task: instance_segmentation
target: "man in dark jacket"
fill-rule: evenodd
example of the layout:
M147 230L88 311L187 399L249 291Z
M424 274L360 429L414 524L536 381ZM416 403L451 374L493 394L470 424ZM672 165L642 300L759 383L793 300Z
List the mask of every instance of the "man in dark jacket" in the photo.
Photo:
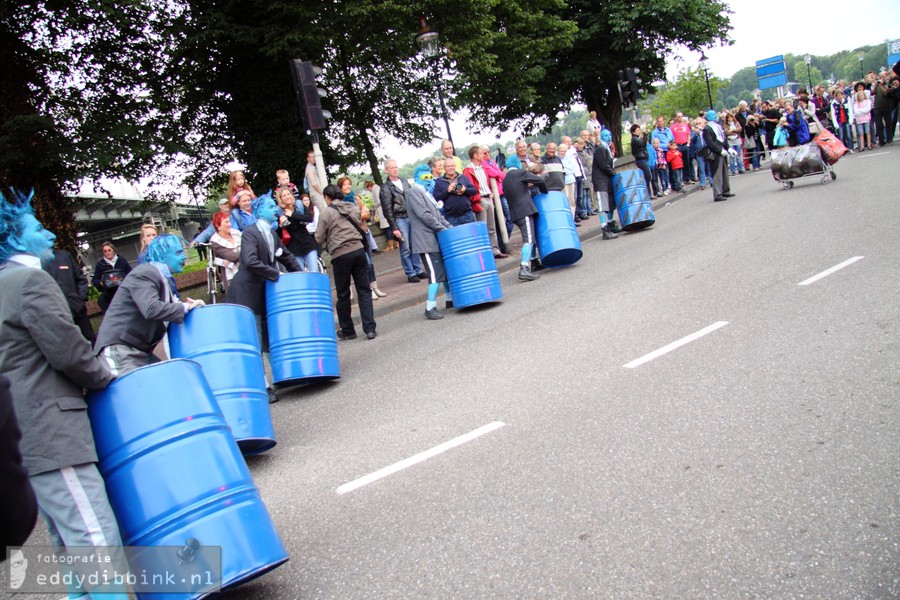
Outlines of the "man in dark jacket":
M724 132L717 120L718 116L714 110L710 109L706 114L707 123L703 131L703 140L705 145L710 150L706 159L710 167L711 184L715 202L723 201L735 195L730 192L727 163L729 153Z
M451 225L456 226L475 222L475 216L473 210L473 198L478 197L478 190L474 183L464 175L458 173L454 159L444 159L444 175L435 181L434 195L435 200L442 203L445 218Z
M444 284L447 306L452 307L452 301L437 234L453 226L441 215L436 201L423 186L417 184L412 186L407 197L410 218L412 251L419 254L429 281L425 317L430 320L438 320L444 318L436 306L436 298L442 282Z
M615 173L612 154L608 145L611 140L611 133L604 129L601 133L601 139L596 148L592 168L592 178L593 186L598 197L598 202L600 206L600 215L603 240L616 239L618 226L613 219L613 213L615 209L615 202L612 187L612 179Z
M533 255L536 249L535 221L538 211L533 199L531 189L536 188L542 193L547 193L547 187L546 180L540 175L543 171L543 165L539 163L532 165L530 169L526 170L516 156L507 158L506 166L508 170L504 183L504 188L510 208L510 218L520 230L523 242L518 278L523 281L532 281L538 279L539 275L533 272L530 266Z
M68 302L74 322L80 329L85 338L93 344L95 338L95 334L87 313L85 302L88 295L89 285L85 275L70 253L58 248L55 252L55 258L44 269L56 280Z
M19 445L22 435L15 414L9 379L0 374L0 547L24 545L34 527L38 512L36 497L29 481L28 474L24 467ZM7 559L5 554L0 557L0 561Z
M270 195L266 194L253 200L251 208L256 220L255 224L248 227L242 232L239 270L230 283L226 296L226 302L237 304L250 308L254 313L264 361L269 362L266 293L266 281L278 281L280 273L275 262L281 263L288 272L297 272L301 270L298 262L292 253L284 247L279 236L273 234L272 225L278 219L278 208ZM278 400L275 390L267 383L269 400L272 404Z
M380 200L384 216L388 222L394 238L400 242L401 256L401 264L410 283L415 283L424 278L418 256L411 253L409 242L409 221L406 203L406 196L409 190L410 186L406 180L399 177L399 168L396 160L390 159L384 164L388 179L380 189Z
M647 148L647 143L639 124L635 124L631 126L631 151L634 158L636 166L641 170L644 176L648 191L648 196L653 197L651 184L652 176L649 164L649 156Z

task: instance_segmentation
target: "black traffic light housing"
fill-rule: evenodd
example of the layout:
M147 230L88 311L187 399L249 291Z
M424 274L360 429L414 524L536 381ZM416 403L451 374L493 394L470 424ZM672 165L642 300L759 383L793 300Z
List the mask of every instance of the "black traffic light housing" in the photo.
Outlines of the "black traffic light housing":
M291 70L302 118L307 128L313 131L325 128L327 119L331 119L331 114L327 111L322 109L321 99L327 96L326 91L317 86L316 77L322 74L322 69L309 62L295 59L291 61Z
M639 86L641 82L635 75L640 72L638 68L627 68L623 71L619 71L619 80L618 84L619 88L620 96L623 106L634 106L640 98Z

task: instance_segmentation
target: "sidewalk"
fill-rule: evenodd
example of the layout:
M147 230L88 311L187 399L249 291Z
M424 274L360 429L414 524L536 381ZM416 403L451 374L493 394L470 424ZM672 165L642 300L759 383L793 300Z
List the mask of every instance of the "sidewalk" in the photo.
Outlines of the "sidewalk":
M373 256L374 265L379 288L389 296L373 302L375 318L416 305L422 305L422 311L427 300L427 282L409 283L400 263L400 253L398 249L388 252L382 252ZM497 266L499 274L518 269L522 243L518 228L514 227L510 239L508 251L510 257L506 259L497 259ZM593 216L582 222L577 230L582 243L601 235L600 221L598 216ZM667 204L681 199L700 191L699 184L686 187L683 192L656 199L651 202L654 213ZM353 319L356 324L360 324L356 302L354 297ZM439 307L443 306L442 300L443 290L438 295ZM708 187L703 193L711 194ZM332 282L333 299L334 287Z

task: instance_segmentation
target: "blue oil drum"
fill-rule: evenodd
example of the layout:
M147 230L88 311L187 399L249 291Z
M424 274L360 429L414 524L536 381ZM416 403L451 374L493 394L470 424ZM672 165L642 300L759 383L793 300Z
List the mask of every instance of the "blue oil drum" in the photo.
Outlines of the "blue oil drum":
M88 409L100 467L125 546L221 547L221 588L230 589L259 576L288 561L288 556L199 363L189 360L176 359L136 369L112 382L105 390L88 394ZM203 596L194 594L139 595L148 600L184 600ZM139 573L141 565L132 565L132 570Z
M496 263L491 246L487 226L485 222L475 222L458 226L439 232L437 236L455 308L462 308L501 300L503 295Z
M642 171L633 169L616 174L612 180L614 197L622 229L632 231L650 227L656 221L652 208L650 196L647 189L647 184Z
M168 331L171 358L191 359L199 363L238 445L246 456L270 450L276 443L275 436L268 400L263 362L253 312L249 308L231 304L215 304L190 311L182 324L170 323Z
M274 385L281 387L337 379L340 375L337 341L330 281L328 275L312 272L282 273L276 282L267 281L266 286L267 320L272 373Z
M568 198L562 191L551 191L545 194L540 194L533 198L538 211L538 216L535 224L537 241L541 264L550 268L570 266L578 261L583 255L581 243L575 225Z

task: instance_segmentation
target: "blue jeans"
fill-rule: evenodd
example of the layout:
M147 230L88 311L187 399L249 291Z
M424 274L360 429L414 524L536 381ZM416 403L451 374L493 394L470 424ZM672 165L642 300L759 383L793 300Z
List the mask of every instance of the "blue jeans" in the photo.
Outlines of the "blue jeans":
M395 220L396 227L401 232L402 238L400 242L401 250L401 263L407 277L411 277L422 271L418 254L411 254L409 242L410 234L410 225L408 217L397 217Z
M731 145L730 148L734 150L738 154L735 156L729 156L730 162L730 171L731 175L744 172L742 151L742 147L741 143L736 145Z
M648 191L648 194L652 197L653 193L652 186L652 182L653 178L650 170L649 165L647 160L636 160L635 162L636 166L640 169L644 176Z
M711 177L709 169L709 162L703 159L698 157L697 166L698 164L698 172L699 184L704 187L708 185L708 181Z
M667 190L669 186L668 169L667 167L665 168L654 168L654 176L657 183L659 190L659 194Z
M591 208L590 199L588 195L586 187L584 185L584 178L576 177L575 190L575 205L576 215L580 218L586 218L591 212Z
M449 215L445 215L445 219L453 226L457 226L475 222L476 220L473 212L470 211L462 215L453 216Z
M314 249L305 255L296 254L295 257L301 268L311 272L319 272L318 257L317 250Z
M505 224L507 231L507 236L511 235L514 225L510 218L510 211L508 203L505 194L500 196L502 209L503 209Z
M683 169L673 169L671 175L671 184L674 191L678 192L682 191L683 187L682 178L683 173Z
M854 145L853 141L852 126L849 121L840 125L837 131L837 135L844 145L849 149L853 149Z

